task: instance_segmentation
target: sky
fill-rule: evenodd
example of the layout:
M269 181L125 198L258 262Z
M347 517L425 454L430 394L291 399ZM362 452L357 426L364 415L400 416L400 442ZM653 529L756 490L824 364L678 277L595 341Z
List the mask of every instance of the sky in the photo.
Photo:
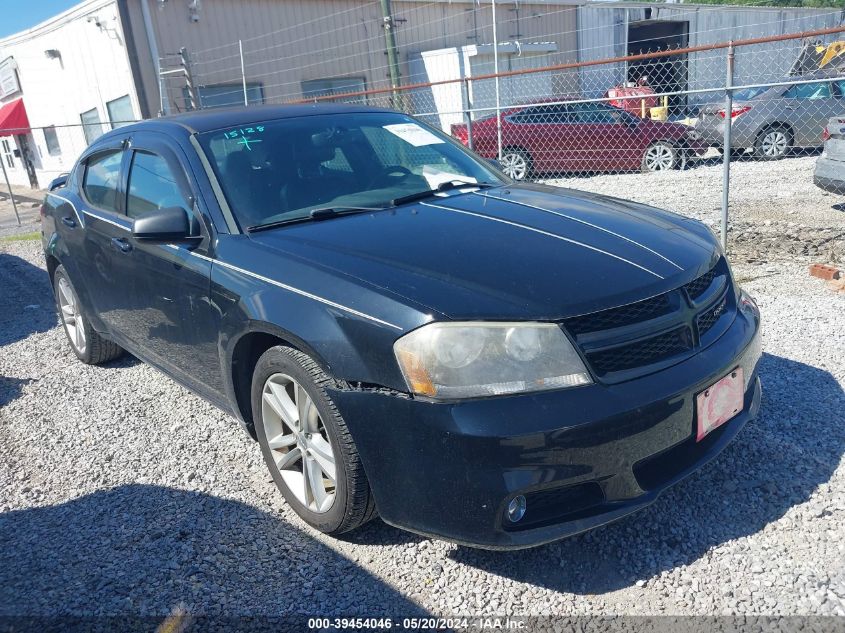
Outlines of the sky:
M80 0L0 0L0 38L31 27L79 3Z

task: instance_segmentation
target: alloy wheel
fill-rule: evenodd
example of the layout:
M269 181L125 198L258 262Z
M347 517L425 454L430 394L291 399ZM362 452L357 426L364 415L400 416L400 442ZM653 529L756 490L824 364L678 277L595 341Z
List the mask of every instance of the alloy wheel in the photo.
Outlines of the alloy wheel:
M501 164L502 170L506 175L515 180L523 180L527 176L528 170L528 164L526 159L522 154L515 152L510 152L502 154Z
M325 427L315 404L304 388L290 376L276 372L267 379L262 390L262 420L267 441L275 465L285 484L303 506L316 513L325 513L331 508L336 496L336 460Z
M767 132L763 137L760 146L764 155L768 157L778 157L784 155L789 145L789 140L786 133L782 130L776 129Z
M669 145L665 143L656 143L647 148L644 159L645 168L649 171L660 171L673 169L675 161L675 153L673 148Z
M58 298L62 319L71 343L78 354L84 354L86 347L86 341L83 317L82 317L77 296L67 279L61 275L58 280Z

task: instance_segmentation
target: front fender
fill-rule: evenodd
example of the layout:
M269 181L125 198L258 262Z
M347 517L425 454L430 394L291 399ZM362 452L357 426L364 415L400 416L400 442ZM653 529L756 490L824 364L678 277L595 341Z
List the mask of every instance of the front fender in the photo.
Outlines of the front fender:
M212 276L212 293L222 312L219 343L223 360L230 367L232 354L239 339L252 332L263 332L276 335L308 353L330 376L344 380L378 384L391 387L404 386L398 366L393 359L392 346L402 331L367 320L323 304L306 297L245 278L241 275L235 276L215 266Z

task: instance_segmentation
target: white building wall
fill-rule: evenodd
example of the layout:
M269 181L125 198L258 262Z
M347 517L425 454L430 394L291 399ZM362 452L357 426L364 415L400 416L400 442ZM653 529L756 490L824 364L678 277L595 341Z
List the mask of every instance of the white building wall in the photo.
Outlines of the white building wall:
M0 60L12 56L17 64L21 92L3 99L3 104L22 97L33 130L27 136L40 187L44 187L59 174L68 171L87 144L80 123L82 113L94 109L99 113L103 132L111 129L107 103L128 95L132 106L132 118L138 118L139 108L114 0L89 0L29 30L0 40ZM49 154L42 127L55 126L61 153L55 156ZM12 183L29 185L29 179L20 158L15 158L15 168L8 170ZM49 50L58 51L60 58L50 58L44 53Z

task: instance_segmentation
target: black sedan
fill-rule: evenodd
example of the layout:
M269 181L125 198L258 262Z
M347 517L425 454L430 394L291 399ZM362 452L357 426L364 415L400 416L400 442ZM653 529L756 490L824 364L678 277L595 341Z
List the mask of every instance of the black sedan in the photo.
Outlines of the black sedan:
M103 363L127 350L234 416L258 442L274 480L288 502L307 523L330 535L352 530L378 515L394 526L475 546L512 549L548 542L619 518L654 501L659 493L715 456L759 410L759 310L733 280L728 263L710 231L697 222L631 202L540 185L515 184L455 141L403 114L363 107L285 106L186 114L123 127L104 135L85 151L68 177L56 183L43 204L43 246L63 323L73 351L84 363Z

